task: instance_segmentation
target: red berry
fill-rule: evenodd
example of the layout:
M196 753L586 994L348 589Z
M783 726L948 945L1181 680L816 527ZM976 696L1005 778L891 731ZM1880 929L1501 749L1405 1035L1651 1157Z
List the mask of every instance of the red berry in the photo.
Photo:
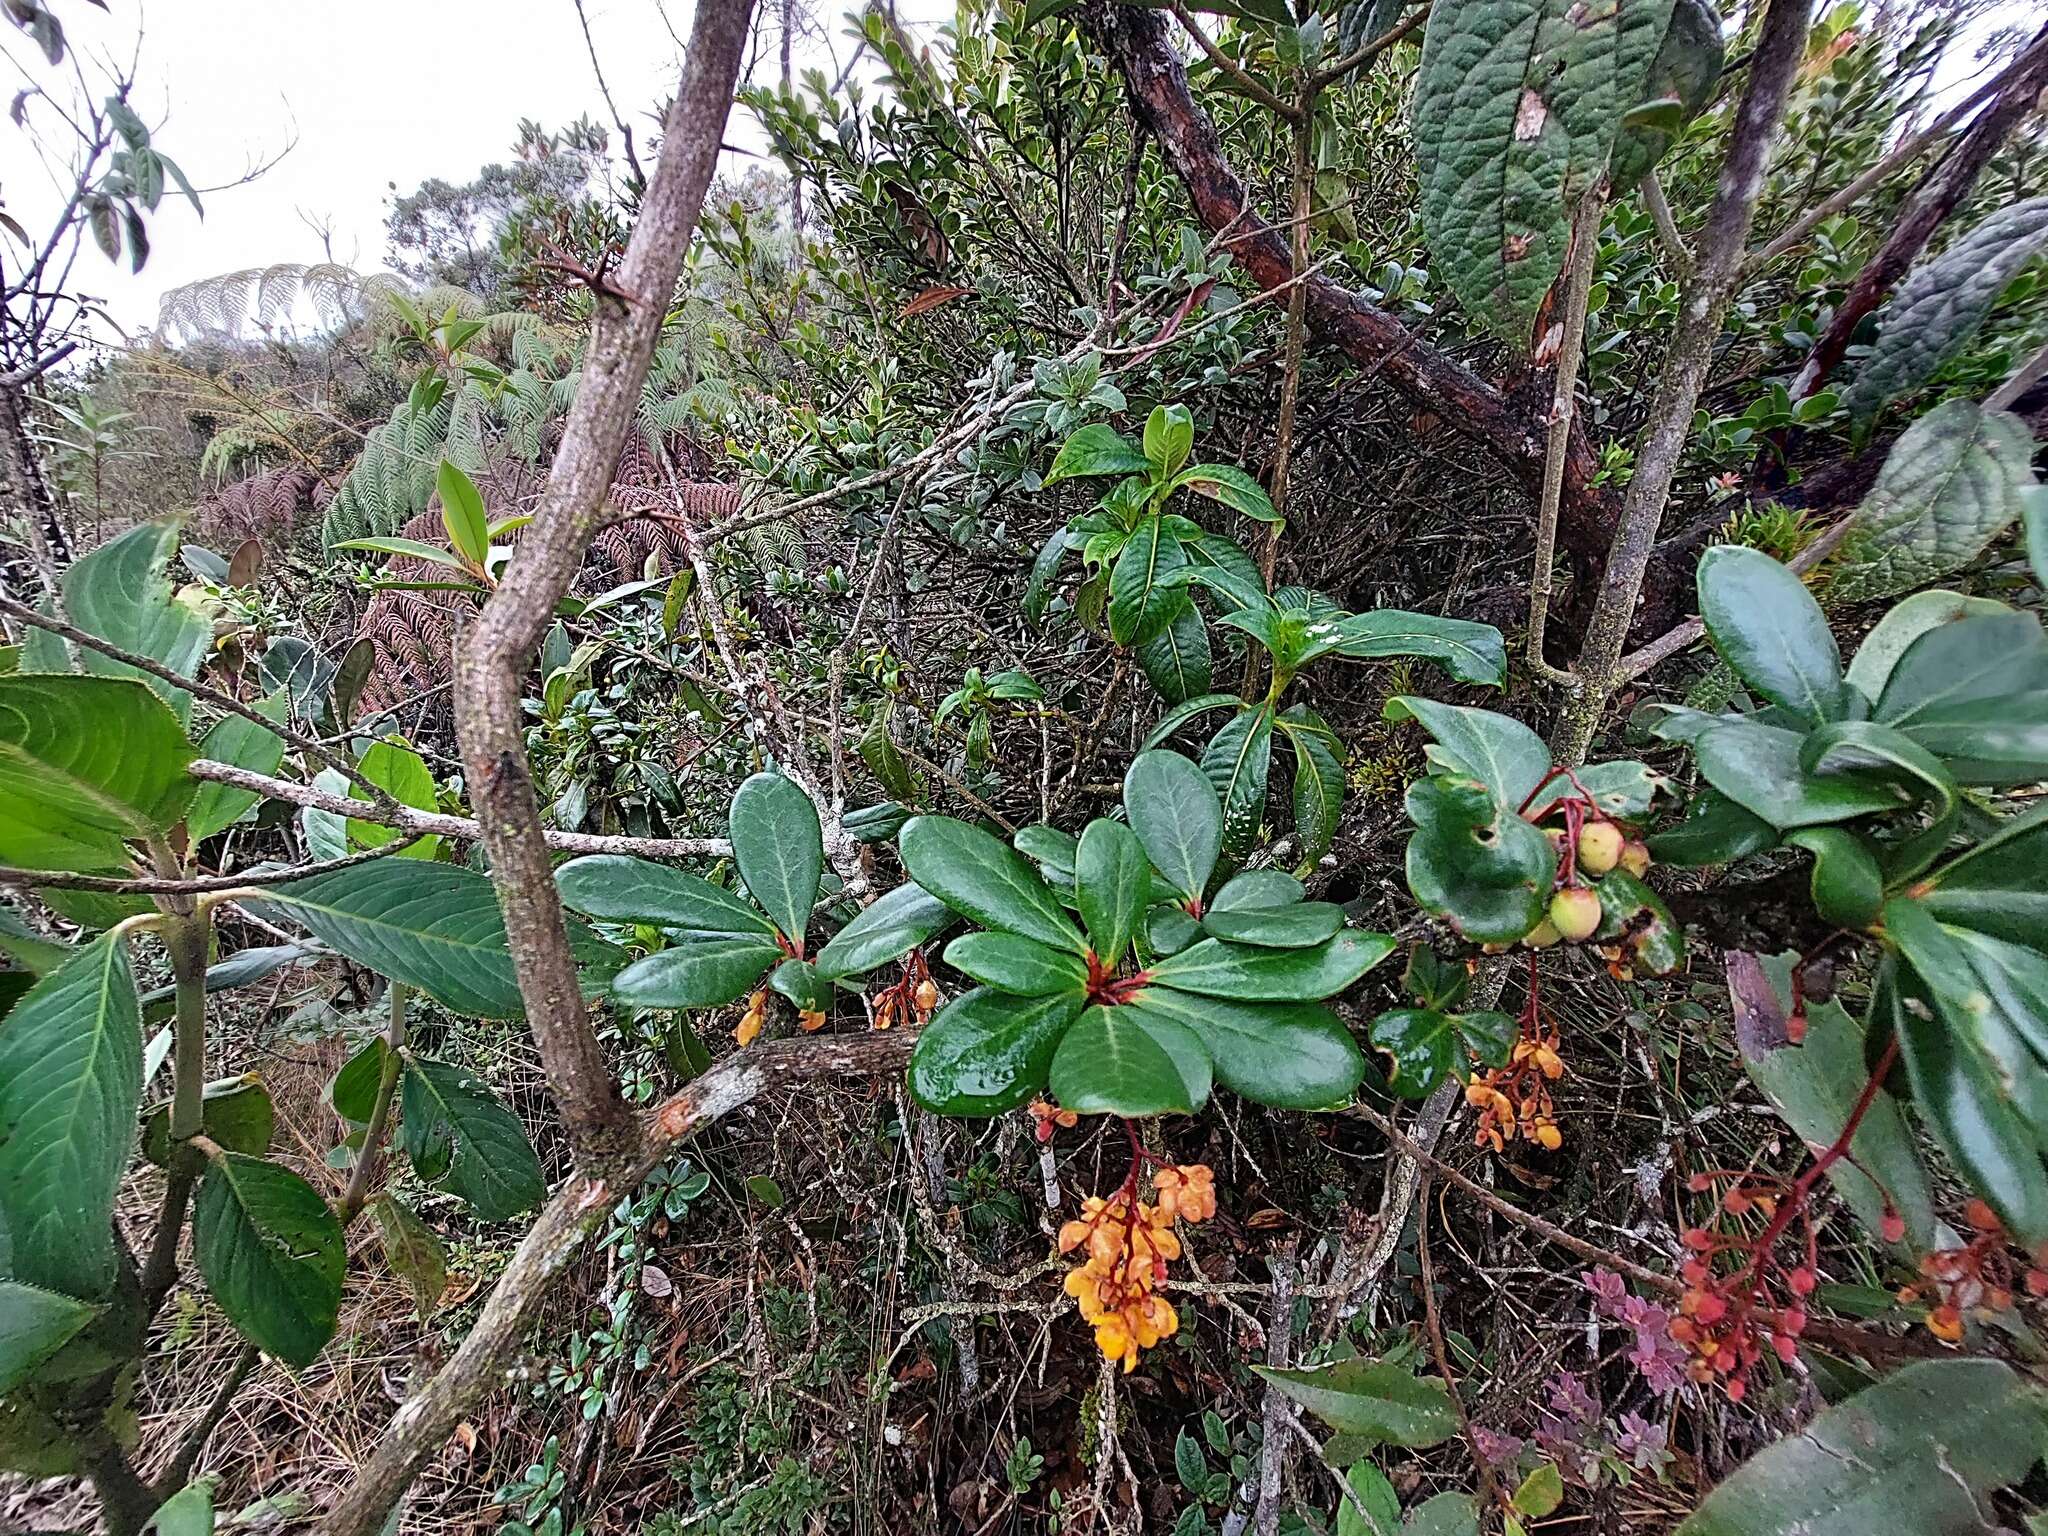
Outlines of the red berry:
M1817 1285L1816 1277L1811 1270L1801 1267L1790 1272L1787 1278L1788 1284L1794 1293L1801 1296L1810 1295Z

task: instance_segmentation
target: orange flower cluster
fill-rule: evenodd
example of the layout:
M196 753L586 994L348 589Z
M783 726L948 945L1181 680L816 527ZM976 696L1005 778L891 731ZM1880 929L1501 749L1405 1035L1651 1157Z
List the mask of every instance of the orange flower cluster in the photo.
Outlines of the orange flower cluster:
M751 1044L761 1033L764 1026L768 1004L768 992L764 989L754 991L749 998L747 1010L735 1030L736 1044L742 1048Z
M1079 1116L1074 1111L1060 1107L1044 1099L1036 1099L1027 1107L1034 1124L1034 1134L1037 1141L1042 1144L1051 1141L1057 1129L1072 1129L1078 1124Z
M886 1030L902 1019L914 1019L920 1027L927 1023L942 1000L941 992L932 980L921 950L912 949L903 959L903 976L897 982L874 993L871 999L871 1016L874 1029Z
M1107 1360L1120 1361L1126 1373L1135 1368L1141 1350L1152 1347L1178 1331L1178 1313L1154 1288L1167 1277L1167 1263L1181 1254L1181 1244L1173 1228L1176 1220L1195 1222L1214 1215L1216 1208L1212 1170L1199 1165L1161 1167L1153 1181L1157 1204L1137 1200L1134 1179L1108 1200L1092 1196L1084 1203L1083 1216L1062 1226L1058 1241L1062 1254L1085 1248L1086 1260L1068 1275L1064 1287L1095 1332L1095 1342Z
M1547 1085L1563 1076L1560 1039L1554 1027L1547 1032L1534 1018L1525 1017L1509 1066L1475 1074L1466 1091L1467 1101L1481 1112L1474 1143L1499 1153L1517 1136L1553 1152L1562 1145L1562 1134L1554 1119L1554 1105Z
M1925 1320L1927 1328L1946 1343L1959 1343L1963 1337L1965 1312L1988 1316L2008 1311L2013 1304L2012 1263L2002 1223L1985 1201L1973 1197L1963 1215L1973 1234L1963 1247L1937 1250L1922 1257L1919 1265L1924 1284L1900 1289L1899 1300L1908 1305L1927 1298L1934 1302ZM2048 1270L2036 1265L2026 1268L2023 1281L2030 1296L2048 1295Z

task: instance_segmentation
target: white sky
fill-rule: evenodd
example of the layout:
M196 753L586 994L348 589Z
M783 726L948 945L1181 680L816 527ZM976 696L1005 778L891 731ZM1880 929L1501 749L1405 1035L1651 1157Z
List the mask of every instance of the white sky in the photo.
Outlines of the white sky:
M170 194L151 223L152 257L138 276L87 249L73 274L127 327L153 324L163 290L242 267L322 260L321 242L301 213L331 224L335 259L368 271L385 267L384 219L392 182L404 194L431 176L466 182L484 163L506 160L522 115L555 130L585 113L611 130L572 0L117 0L108 17L79 0L56 6L75 45L130 57L139 23L144 34L135 103L162 147L201 189L232 180L292 145L284 160L253 183L206 195L204 220ZM611 94L645 154L653 110L671 93L682 66L675 36L688 37L692 0L584 0ZM0 120L0 179L10 211L32 230L44 229L56 195L16 127ZM815 66L831 76L854 49L841 15L847 0L809 0L819 19L796 48L796 70ZM0 25L0 45L40 83L53 77L24 35ZM921 37L950 6L915 0L898 11ZM735 108L726 141L757 148L763 141L748 112ZM8 97L22 85L20 68L4 67ZM771 53L760 68L765 83L780 67Z

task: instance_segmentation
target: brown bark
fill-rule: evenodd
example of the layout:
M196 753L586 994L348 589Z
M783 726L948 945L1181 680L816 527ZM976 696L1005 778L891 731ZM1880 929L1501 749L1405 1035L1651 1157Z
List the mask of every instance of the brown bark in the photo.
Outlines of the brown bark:
M1215 125L1195 100L1159 12L1106 0L1089 0L1081 12L1082 26L1121 76L1139 129L1154 137L1184 185L1199 218L1243 271L1262 289L1274 290L1294 279L1287 240L1251 206L1245 186L1225 157ZM1450 428L1471 437L1493 451L1533 495L1541 493L1546 438L1540 402L1520 403L1437 349L1380 307L1329 279L1311 276L1301 285L1308 328L1359 365L1372 369ZM1604 554L1616 514L1612 499L1588 484L1599 462L1582 430L1574 430L1566 456L1559 533L1572 554L1595 563Z
M2035 108L2048 81L2048 27L2042 28L2006 75L1991 102L1914 190L1880 250L1859 273L1791 389L1795 400L1810 396L1842 360L1857 328L1887 297L1940 226L1971 191L1986 164L2015 126Z
M471 794L500 900L530 1030L541 1054L579 1170L603 1175L631 1157L635 1130L587 1016L556 890L540 809L524 745L520 703L524 674L603 517L608 492L716 160L748 30L751 0L702 0L694 19L686 72L666 121L661 155L623 261L612 278L594 283L596 320L576 396L540 507L500 585L458 643L455 670L456 721Z

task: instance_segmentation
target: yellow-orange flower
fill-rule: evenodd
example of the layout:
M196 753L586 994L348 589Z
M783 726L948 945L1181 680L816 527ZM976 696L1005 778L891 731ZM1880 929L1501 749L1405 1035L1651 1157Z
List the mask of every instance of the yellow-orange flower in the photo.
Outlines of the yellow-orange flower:
M1133 1370L1141 1352L1177 1332L1179 1315L1154 1289L1167 1278L1167 1264L1182 1255L1182 1244L1174 1225L1178 1219L1195 1221L1215 1213L1214 1177L1205 1165L1163 1167L1154 1177L1157 1205L1137 1200L1134 1179L1108 1200L1093 1196L1084 1201L1082 1216L1063 1224L1057 1236L1060 1253L1083 1252L1083 1261L1065 1277L1064 1285L1105 1358Z
M1212 1170L1205 1164L1181 1166L1171 1164L1155 1173L1153 1182L1159 1209L1169 1217L1195 1222L1213 1217L1217 1211Z
M767 994L765 990L757 990L750 996L748 1009L735 1030L736 1043L742 1048L750 1044L761 1034L764 1025L767 1005Z

